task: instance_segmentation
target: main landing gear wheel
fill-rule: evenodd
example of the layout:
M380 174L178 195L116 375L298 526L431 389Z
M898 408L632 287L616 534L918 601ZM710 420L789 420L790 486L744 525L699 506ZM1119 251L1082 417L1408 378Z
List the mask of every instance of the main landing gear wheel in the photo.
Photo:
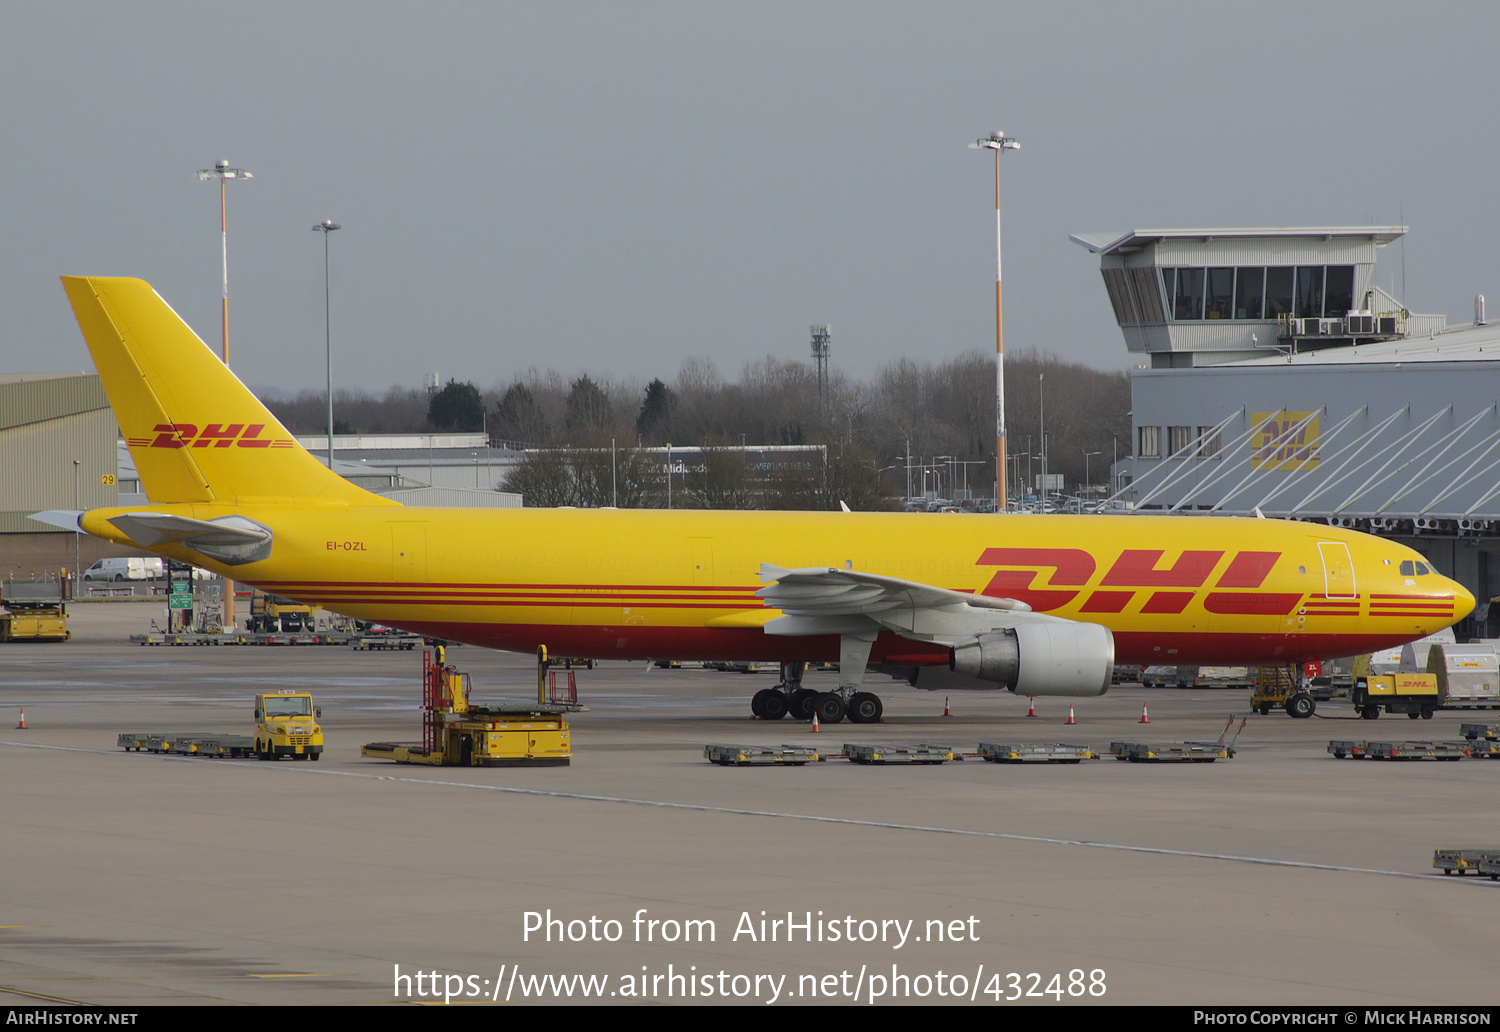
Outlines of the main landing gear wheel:
M848 704L848 716L853 723L878 723L883 713L883 704L879 697L873 693L863 692L856 692L850 698Z
M767 720L779 720L786 716L788 709L788 701L784 694L774 689L764 689L757 693L752 702L752 712L761 718ZM755 700L760 700L760 709L756 712L755 705Z
M767 700L771 696L778 696L782 694L774 689L767 688L757 691L753 696L751 702L751 710L754 717L764 718ZM784 703L781 710L785 711Z
M841 722L848 712L848 705L843 698L835 693L830 692L815 695L814 708L820 723L835 724Z
M1298 692L1290 696L1285 703L1286 712L1293 718L1300 719L1311 717L1314 713L1316 708L1315 702L1308 693Z
M794 719L801 721L811 721L815 704L820 694L808 688L798 688L792 692L788 701L788 709Z

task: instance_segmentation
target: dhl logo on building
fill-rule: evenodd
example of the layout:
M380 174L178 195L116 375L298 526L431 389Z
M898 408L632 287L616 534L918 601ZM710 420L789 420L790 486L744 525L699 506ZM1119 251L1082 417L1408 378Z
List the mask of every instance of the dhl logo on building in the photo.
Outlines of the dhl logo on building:
M1316 469L1320 463L1320 416L1312 412L1252 412L1252 423L1259 427L1252 440L1252 468L1259 471L1294 471Z
M290 439L260 437L267 425L263 423L250 424L236 423L227 425L216 423L207 424L200 433L197 425L186 423L158 424L153 427L154 438L140 437L127 439L128 446L172 449L191 448L228 448L232 446L243 448L292 448L296 443Z

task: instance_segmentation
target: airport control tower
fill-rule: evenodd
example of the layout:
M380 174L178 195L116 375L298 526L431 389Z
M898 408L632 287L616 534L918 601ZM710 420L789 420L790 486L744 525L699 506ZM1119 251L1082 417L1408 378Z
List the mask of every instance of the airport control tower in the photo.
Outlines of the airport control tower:
M1171 229L1075 234L1071 239L1101 256L1101 271L1114 313L1130 351L1149 354L1152 369L1185 368L1391 340L1443 331L1446 317L1411 315L1402 303L1374 283L1376 250L1404 236L1405 227L1305 227L1289 228Z

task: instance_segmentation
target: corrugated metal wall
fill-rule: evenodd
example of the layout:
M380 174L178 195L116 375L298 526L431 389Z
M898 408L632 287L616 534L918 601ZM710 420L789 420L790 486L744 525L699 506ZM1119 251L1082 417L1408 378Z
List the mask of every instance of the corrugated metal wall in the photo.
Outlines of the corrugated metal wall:
M0 381L0 533L34 533L43 527L25 517L31 513L48 509L71 509L75 507L75 459L78 463L76 498L81 508L117 505L117 486L103 484L103 477L117 477L116 448L117 424L97 375Z

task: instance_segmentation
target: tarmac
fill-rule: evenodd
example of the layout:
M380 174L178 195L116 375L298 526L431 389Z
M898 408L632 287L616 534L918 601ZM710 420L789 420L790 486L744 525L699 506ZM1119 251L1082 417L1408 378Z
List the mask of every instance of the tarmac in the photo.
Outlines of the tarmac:
M886 706L883 724L823 726L752 720L747 700L775 677L613 663L577 673L584 711L571 717L574 758L568 768L426 768L360 758L363 742L420 738L420 654L325 647L138 647L125 641L159 615L159 603L75 603L70 643L0 645L0 1005L61 1001L122 1007L162 1004L851 1003L1278 1005L1493 1005L1500 1001L1500 881L1445 876L1430 867L1434 848L1500 848L1495 806L1500 761L1336 761L1325 752L1331 738L1457 738L1459 723L1500 719L1500 713L1441 712L1432 720L1359 722L1347 704L1326 704L1312 720L1250 715L1243 690L1119 688L1075 703L1077 725L1065 727L1069 700L1027 700L992 691L939 696L871 677ZM944 744L972 753L979 742L1068 742L1105 749L1112 740L1213 740L1249 715L1234 759L1205 764L995 765L973 759L936 766L717 767L702 758L705 744ZM319 702L328 747L320 762L191 759L121 752L115 735L132 730L250 730L253 693L310 687ZM471 674L478 704L534 699L531 658L455 647L448 660Z

